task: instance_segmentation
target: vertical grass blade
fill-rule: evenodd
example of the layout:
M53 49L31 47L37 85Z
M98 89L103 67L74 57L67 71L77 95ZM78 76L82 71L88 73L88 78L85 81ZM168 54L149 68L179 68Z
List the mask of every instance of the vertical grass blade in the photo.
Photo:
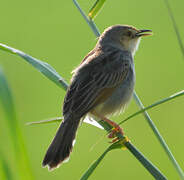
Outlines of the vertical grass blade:
M179 32L178 27L177 25L172 11L168 0L164 0L164 2L168 11L168 13L173 25L173 27L175 31L178 42L179 45L182 53L184 59L184 48L183 43L181 39L181 36Z
M167 180L167 178L160 172L158 168L153 165L149 160L145 158L143 154L139 153L141 152L139 151L129 142L128 142L126 143L125 144L126 148L137 158L137 161L138 159L140 163L141 161L141 163L148 171L156 180Z
M5 180L13 180L13 176L10 170L10 168L1 151L0 152L0 179Z
M77 8L84 19L91 29L95 35L95 36L99 37L97 36L100 36L99 30L98 29L92 20L89 20L88 18L80 7L79 2L78 4L77 0L73 0L73 2Z
M110 149L106 150L95 163L95 164L92 165L92 168L89 168L87 172L85 173L84 177L89 177L92 172L94 171L97 166L101 161L107 153L108 151L112 149L112 147L113 147L115 146L111 146ZM135 157L137 155L139 155L139 159L137 156L136 158L141 162L144 167L146 162L148 165L149 167L148 171L149 169L150 171L150 173L155 172L153 169L155 169L153 165L150 163L148 163L150 161L146 160L148 161L140 161L140 157L142 157L142 159L146 159L147 158L143 158L141 153L134 153ZM110 126L102 121L100 121L100 125L106 130L108 131L113 127L108 127ZM45 121L37 122L36 123L36 124L43 123L49 123L53 121L56 122L57 120L57 122L61 120L61 118L57 118L55 119ZM55 70L50 71L49 69L49 72L50 73L52 73L52 76L55 76ZM47 72L48 70L46 67L42 66L42 68L46 68L45 72ZM57 84L60 86L58 87L63 87L62 84ZM65 87L66 87L68 86L64 81ZM129 152L134 152L135 147L134 149L131 149L133 150ZM37 61L37 63L41 63L41 61ZM6 50L11 48L5 48L7 49L3 49ZM38 69L41 66L37 66ZM14 112L12 109L10 112ZM57 78L59 76L56 76L56 80ZM53 79L51 79L49 78L49 79L53 81ZM5 100L7 98L6 96ZM133 144L132 147L134 147ZM48 75L49 77L49 73ZM63 88L65 89L67 88L65 88ZM9 94L11 94L10 92ZM12 99L11 97L10 99ZM59 78L58 79L59 81ZM12 103L13 105L13 102ZM16 133L15 134L16 136ZM130 148L129 149L130 151Z
M181 168L172 154L169 148L162 137L152 120L147 111L144 111L143 114L148 123L153 131L158 140L161 144L163 148L167 155L169 155L169 158L176 169L181 178L184 179L184 174ZM94 23L91 18L90 23L89 21L85 14L82 10L80 6L77 2L76 0L73 0L76 6L86 21L87 23L91 28L94 33L97 37L100 36L100 33L96 27L95 23ZM140 109L144 109L144 107L141 101L137 95L135 91L134 92L134 100L135 100L137 104Z
M0 69L0 101L5 112L7 123L11 137L11 141L13 145L13 150L15 158L16 163L15 161L16 166L14 168L18 167L18 171L20 178L21 179L33 180L33 175L31 170L28 158L26 149L24 145L24 141L22 135L22 133L20 129L15 111L15 108L11 91L8 84L3 72L1 68Z
M183 171L174 157L174 156L168 146L164 139L161 135L159 131L154 123L151 119L149 115L146 111L144 111L144 115L149 125L157 138L165 152L173 165L179 175L182 180L184 180L184 175ZM141 109L144 109L144 106L136 94L134 94L136 101L137 104L141 106Z
M0 44L0 49L7 51L13 54L16 54L23 58L29 63L43 74L52 81L60 87L61 87L66 90L67 88L67 84L61 76L48 64L34 58L26 54L21 51L15 49L2 44ZM73 1L80 12L85 19L88 24L91 28L97 37L98 36L101 35L100 34L95 24L92 20L93 19L88 19L84 13L83 12L76 0L73 0ZM110 150L106 151L101 155L99 160L97 160L97 164L93 166L93 169L95 169L100 162L107 153ZM134 97L137 102L139 105L139 107L143 108L145 108L141 106L141 102L135 92L134 93ZM145 111L144 114L146 118L147 119L151 120L149 116ZM106 129L106 126L102 123L101 125ZM147 162L143 160L142 162L140 161L143 164ZM11 110L8 112L12 112L15 110ZM15 132L15 136L17 136L16 130ZM141 153L140 155L139 153L140 157L142 157ZM137 156L136 158L140 160ZM4 103L5 105L6 107L6 103ZM15 129L19 129L18 127ZM135 154L134 154L135 156L137 155ZM92 172L91 169L90 172ZM10 117L9 119L11 119ZM152 169L151 170L152 172Z
M94 19L97 14L102 8L106 0L97 0L90 10L88 14L88 15L90 19Z

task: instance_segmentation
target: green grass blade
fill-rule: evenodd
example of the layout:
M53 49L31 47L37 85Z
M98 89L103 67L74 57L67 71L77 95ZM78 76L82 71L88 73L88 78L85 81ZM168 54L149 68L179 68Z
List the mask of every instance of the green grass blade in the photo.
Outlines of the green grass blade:
M142 113L147 110L151 109L157 106L172 100L179 97L184 95L184 90L181 91L174 94L169 97L165 98L154 103L136 112L129 116L125 119L119 123L119 125L126 122L127 121L132 118Z
M176 22L172 11L168 0L164 0L164 2L168 11L168 13L173 25L173 27L175 31L179 46L180 46L180 49L183 56L184 58L184 46L182 41L181 36L179 32L179 30ZM184 180L184 172L181 168L177 162L173 157L172 153L166 149L168 148L166 147L164 148L167 150L165 150L170 158L176 170L180 176L181 179Z
M61 117L56 117L52 118L44 120L31 122L26 123L26 125L32 125L45 124L55 123L59 123L64 119Z
M52 118L44 120L31 122L26 123L26 125L34 125L43 124L56 123L60 123L63 119L63 117L56 117ZM94 120L92 120L87 117L85 117L85 120L84 118L83 122L94 126L101 129L104 129L103 126L102 126Z
M163 179L164 180L166 179L162 173L148 160L142 154L129 142L128 141L125 145L127 148L140 162L153 176L161 180ZM91 165L83 175L81 178L81 180L85 180L89 178L89 176L93 173L96 168L100 163L108 152L113 149L123 148L121 147L124 146L120 143L115 143L113 144L105 150L105 152ZM57 118L53 118L46 120L40 121L28 123L27 125L31 125L44 124L60 122L64 119L61 117L55 117ZM109 132L110 131L112 127L108 124L107 124L103 121L99 121L100 124L102 128ZM117 136L121 139L125 138L120 134ZM94 126L96 126L95 124Z
M84 178L87 177L88 178L98 165L107 153L109 150L108 148L108 150L104 152L101 156L92 167L93 168L89 168L87 172L84 174ZM112 128L113 127L110 127L105 123L102 121L99 122L101 126L103 126L105 130L108 130ZM142 161L142 163L139 159L141 158L135 157L144 165L145 162L148 162L146 161ZM151 167L150 169L152 170L153 166L148 163ZM142 157L141 153L138 153L139 156ZM112 145L110 149L112 149L113 146ZM60 84L59 87L62 87ZM138 154L133 155L135 156ZM65 88L64 88L65 90L67 89ZM66 86L67 88L67 83ZM143 159L145 159L144 157ZM57 120L58 122L58 119Z
M59 86L60 87L61 87L65 90L67 89L68 85L65 81L56 71L53 67L49 65L49 64L37 59L30 56L21 51L11 47L5 45L0 43L0 49L1 49L10 53L19 55L21 57L24 59L34 67L42 73L49 79ZM37 122L33 122L34 124L49 123L55 122L55 120L52 120L52 119L50 120L43 121ZM94 122L85 120L84 122L88 123L89 124L93 125L102 129L102 127L96 123ZM57 122L58 120L58 119L56 120Z
M143 154L137 149L128 141L124 141L125 137L120 134L119 133L119 138L121 138L121 140L115 143L108 147L100 157L92 164L82 176L80 180L87 180L97 167L103 159L108 152L115 149L120 149L124 147L126 147L135 157L148 171L156 180L167 180L167 178L160 172L158 168L153 165L149 160L145 158Z
M90 19L94 19L97 14L102 8L106 0L97 0L90 10L88 14L88 16Z
M143 154L141 154L141 152L136 149L130 142L126 142L128 143L125 143L126 148L131 152L148 171L156 180L167 180L167 178L160 172L158 168L153 165L149 160L145 158Z
M80 179L81 180L87 180L94 171L96 168L100 163L108 152L114 149L117 149L122 147L124 145L122 145L118 143L115 143L113 144L107 148L101 156L92 164L82 176Z
M65 89L66 91L67 87L67 84L63 78L58 74L54 68L47 63L44 62L35 58L30 56L31 55L26 54L23 52L14 48L7 46L1 43L0 44L0 49L6 51L10 53L15 54L21 57L29 63L44 75L49 79L59 86Z
M168 11L169 16L172 22L174 30L175 31L178 42L179 45L183 56L184 58L184 47L183 43L181 39L181 36L179 32L178 27L177 25L172 11L168 0L164 0L165 5Z
M163 149L171 162L182 180L184 180L184 174L182 169L176 160L174 156L168 146L164 139L161 135L159 131L147 112L148 111L144 111L143 114L147 122L155 135ZM140 108L143 109L144 109L144 106L138 97L136 93L134 93L134 96L137 104L139 104Z
M109 152L109 148L107 149L106 149L104 153L92 164L82 176L80 179L81 180L87 180L92 173L93 173L96 168L100 163L108 152Z
M10 168L1 151L0 152L0 179L5 180L13 180L13 176L10 170Z
M9 86L6 80L3 72L1 68L0 69L0 102L1 102L5 112L5 114L7 118L7 122L10 129L10 131L12 138L17 138L16 135L17 137L16 126L17 128L16 117L14 106L12 94L11 94ZM16 141L11 141L13 142L15 147L16 147Z
M8 47L4 45L0 44L0 48L3 50L7 51L14 54L17 54L22 57L36 68L41 72L47 77L61 87L63 87L66 91L67 86L67 83L61 78L60 77L56 71L49 65L28 55L18 50ZM95 34L97 36L101 35L100 34L95 24L92 20L93 19L88 20L88 19L83 12L76 0L73 0L73 1L85 19L88 24L91 28ZM144 116L148 119L150 120L150 117L148 118L148 114L145 112L143 113L147 114ZM104 125L103 127L106 129L110 128L109 127ZM136 99L135 95L135 91L134 94L134 98ZM139 101L138 97L137 96L137 101ZM138 103L141 108L143 107ZM57 82L61 81L61 84ZM143 164L144 162L145 161L141 162ZM101 157L103 158L105 155ZM103 123L101 124L100 122L101 126Z
M143 154L136 149L130 142L126 142L124 145L125 146L126 146L129 151L134 155L136 159L138 159L141 164L150 172L153 176L158 178L159 176L159 179L166 179L162 173L147 159L143 156ZM87 179L88 179L91 174L93 173L96 168L100 163L102 161L104 157L110 150L115 149L121 148L123 145L121 144L116 144L118 143L114 144L109 147L105 151L88 169L83 175L81 178L82 180ZM63 119L60 117L56 117L58 118L52 118L48 120L46 120L35 122L28 123L28 125L40 124L49 123L54 123L59 122ZM100 125L108 132L110 131L112 127L108 124L107 124L103 121L99 121ZM120 134L117 136L121 139L125 138Z
M8 84L3 72L1 68L0 69L0 102L2 102L2 106L5 112L7 123L10 133L11 141L13 145L13 150L15 158L16 164L15 162L17 169L18 167L18 172L21 179L25 179L30 180L34 179L33 176L28 158L26 149L24 145L24 142L21 130L20 130L17 118L15 111L15 108L11 91Z
M177 171L180 176L183 180L183 173L181 168L175 159L167 145L161 135L156 127L153 122L151 118L147 112L148 111L144 111L143 114L147 122L149 123L150 127L153 131L158 140L161 144L167 155L169 155L169 158L173 164ZM90 22L84 12L82 10L80 6L77 2L77 0L73 0L76 6L81 14L96 36L99 37L100 35L100 33L97 28L95 24L91 18L90 20ZM144 106L141 101L137 95L135 91L134 92L133 94L134 98L135 102L136 102L140 109L144 109Z
M84 12L81 8L78 2L76 1L78 0L73 0L73 2L77 8L84 19L91 29L96 36L99 37L100 35L99 31L97 27L93 21L86 16Z

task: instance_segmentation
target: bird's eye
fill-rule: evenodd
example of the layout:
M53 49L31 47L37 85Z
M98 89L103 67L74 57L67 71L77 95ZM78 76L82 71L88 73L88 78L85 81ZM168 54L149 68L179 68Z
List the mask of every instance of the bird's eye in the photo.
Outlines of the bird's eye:
M128 31L127 34L127 36L131 37L132 36L132 32L130 31Z

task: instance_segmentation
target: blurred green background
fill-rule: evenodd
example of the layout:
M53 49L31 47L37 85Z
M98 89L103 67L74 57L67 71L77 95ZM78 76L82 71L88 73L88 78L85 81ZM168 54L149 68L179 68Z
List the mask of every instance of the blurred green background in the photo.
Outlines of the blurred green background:
M48 146L52 139L59 124L54 124L31 126L24 126L27 122L40 120L61 115L61 108L65 92L47 79L19 57L0 51L0 64L3 68L13 91L17 114L26 144L31 165L35 179L66 179L73 180L79 179L82 174L93 161L98 158L108 145L108 139L104 138L105 132L94 127L84 124L78 129L77 141L69 162L64 164L57 170L50 172L45 168L41 168L41 163ZM0 42L21 50L52 65L68 82L71 77L70 72L79 64L82 59L94 46L96 42L96 38L71 1L61 1L37 0L27 1L20 0L16 1L1 1L0 12L1 25L0 34ZM115 1L107 1L101 12L97 17L95 21L101 32L108 26L116 24L129 24L141 29L153 29L154 36L142 40L138 51L135 56L136 76L136 91L144 104L146 106L162 98L167 97L176 92L181 91L184 87L184 62L171 21L163 1L124 1L119 0ZM183 154L184 144L183 138L184 114L184 97L180 98L150 110L149 113L178 161L182 168L184 168L184 158ZM180 179L149 127L142 115L140 115L123 125L125 133L130 138L132 143L144 154L170 179L174 180ZM145 180L153 178L128 151L115 150L109 153L102 162L90 179L100 180L103 179L138 179ZM10 139L10 135L5 116L1 105L0 108L0 147L16 179L17 179L16 164ZM184 2L177 0L170 3L180 31L183 42L184 40L184 31L183 10ZM138 110L138 108L133 100L125 113L118 117L113 117L114 120L119 121ZM87 13L95 1L79 0L80 4Z

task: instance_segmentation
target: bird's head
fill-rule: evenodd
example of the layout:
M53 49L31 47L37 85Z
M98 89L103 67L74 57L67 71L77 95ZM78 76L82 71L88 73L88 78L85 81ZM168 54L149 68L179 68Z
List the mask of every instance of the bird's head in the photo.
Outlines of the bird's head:
M139 30L132 26L126 25L113 25L115 26L111 26L106 29L105 30L102 34L99 39L99 41L102 45L105 44L109 43L111 44L120 46L123 49L129 51L133 54L134 54L138 47L141 37L149 36L153 34L149 33L153 31L149 30Z

